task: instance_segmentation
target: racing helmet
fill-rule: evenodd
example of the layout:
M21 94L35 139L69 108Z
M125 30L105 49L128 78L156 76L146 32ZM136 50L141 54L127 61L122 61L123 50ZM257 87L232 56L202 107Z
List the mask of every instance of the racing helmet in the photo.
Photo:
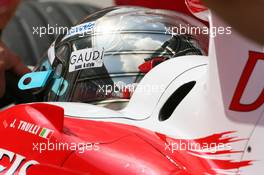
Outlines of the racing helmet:
M18 86L22 89L36 89L35 93L41 96L43 101L68 101L101 104L107 107L111 103L119 103L118 107L112 105L111 108L123 108L139 82L149 70L160 63L169 59L177 59L178 56L189 55L206 55L208 46L208 35L201 33L191 33L187 32L187 28L194 27L198 29L207 28L205 25L191 17L175 12L164 10L157 10L139 7L126 6L108 8L97 12L89 16L78 24L63 32L50 47L41 61L37 66L34 72L28 74L21 78Z

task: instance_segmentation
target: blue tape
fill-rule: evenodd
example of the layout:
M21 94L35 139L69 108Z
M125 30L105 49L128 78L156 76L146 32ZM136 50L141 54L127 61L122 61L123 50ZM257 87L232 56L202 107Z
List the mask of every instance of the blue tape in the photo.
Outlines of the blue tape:
M48 71L33 72L26 74L19 80L18 85L19 89L24 90L26 90L36 88L44 87L51 74L54 71L50 70L46 70ZM24 81L29 78L32 80L29 83L27 84L25 86Z
M43 62L41 66L45 68L45 70L52 70L52 67L49 60L47 60Z
M69 86L68 81L63 78L58 78L60 79L56 79L52 87L52 91L57 95L60 96L64 95L68 87ZM61 89L61 87L63 84L63 89Z

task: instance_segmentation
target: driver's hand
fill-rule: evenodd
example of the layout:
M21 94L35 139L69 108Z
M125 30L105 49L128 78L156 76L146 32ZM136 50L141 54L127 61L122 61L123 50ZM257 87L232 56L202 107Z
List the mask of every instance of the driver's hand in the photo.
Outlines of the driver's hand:
M25 74L26 73L30 72L30 68L29 70L22 62L17 55L16 55L11 51L0 41L0 98L4 95L5 91L5 87L7 82L6 83L5 77L5 73L6 71L10 71L19 76L21 76Z

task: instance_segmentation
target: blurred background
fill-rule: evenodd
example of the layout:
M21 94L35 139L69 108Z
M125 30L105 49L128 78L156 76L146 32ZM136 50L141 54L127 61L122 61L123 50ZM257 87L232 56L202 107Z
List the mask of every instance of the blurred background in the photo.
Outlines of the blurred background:
M62 26L63 27L69 27L79 22L81 19L98 10L106 7L113 6L114 2L111 0L56 0L22 0L22 1L17 10L15 15L3 31L2 35L2 39L7 46L19 56L22 58L23 62L27 65L34 66L39 60L44 52L45 52L56 37L56 34L49 34L41 36L34 34L33 36L34 28L51 26L56 27Z

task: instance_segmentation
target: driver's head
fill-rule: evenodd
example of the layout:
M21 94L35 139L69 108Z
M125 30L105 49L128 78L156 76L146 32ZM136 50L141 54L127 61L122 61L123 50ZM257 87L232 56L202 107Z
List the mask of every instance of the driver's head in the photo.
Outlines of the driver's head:
M191 26L196 27L207 27L194 19L185 15L169 11L161 10L154 10L145 8L133 7L114 7L102 10L88 17L79 24L73 27L64 35L59 36L56 41L50 48L35 71L46 71L51 70L48 81L42 87L41 92L44 93L45 100L52 101L67 101L94 102L124 98L129 98L129 92L128 87L135 86L139 82L146 72L139 67L147 61L152 61L152 66L171 58L186 55L201 55L206 54L207 50L208 40L207 35L200 34L192 35L183 29ZM172 29L175 29L185 34L177 33L172 33Z

